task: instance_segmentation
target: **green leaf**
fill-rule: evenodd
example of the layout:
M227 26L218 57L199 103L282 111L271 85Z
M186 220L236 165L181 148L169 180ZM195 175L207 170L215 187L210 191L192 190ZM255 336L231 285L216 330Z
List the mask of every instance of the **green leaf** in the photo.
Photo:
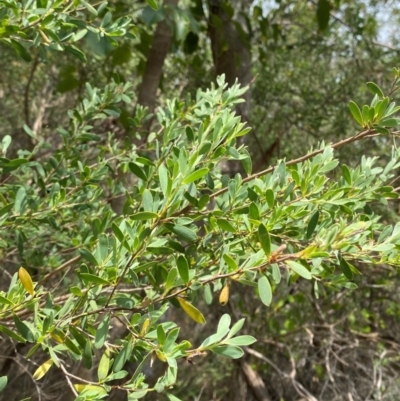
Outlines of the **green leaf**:
M10 305L10 306L14 305L12 301L11 301L7 298L1 295L0 296L0 304Z
M83 248L79 250L79 252L83 258L84 258L90 263L96 266L98 266L98 262L94 255L88 250L84 248Z
M400 125L400 119L396 118L392 118L388 119L379 121L379 125L385 127L396 127Z
M242 346L247 346L252 344L257 341L254 337L247 335L242 335L244 336L240 336L232 338L228 340L224 340L223 343L227 345Z
M76 340L80 346L80 347L84 349L86 345L86 341L85 337L81 334L79 330L72 325L70 325L69 330L72 335Z
M77 57L79 60L85 63L87 60L85 54L75 46L73 45L67 45L63 48L65 48L65 50Z
M360 125L361 126L363 126L363 121L361 112L359 108L355 102L351 101L349 103L349 108L351 113L353 117Z
M150 190L146 189L143 192L142 198L142 202L144 211L151 212L153 211L153 206L154 202L152 194Z
M8 380L7 376L1 376L0 379L0 392L6 387Z
M162 192L166 198L167 197L169 196L169 176L168 171L164 164L161 164L158 170L160 185Z
M15 324L16 327L19 332L24 338L26 340L29 342L34 342L34 338L33 334L28 326L23 322L20 319L15 313L13 316Z
M343 164L342 167L342 173L345 180L348 185L352 185L352 183L351 174L349 169L347 165Z
M151 220L157 218L158 218L158 214L151 212L139 212L135 214L130 216L131 219L136 221L139 220Z
M173 346L174 346L175 342L178 337L180 329L179 327L172 329L168 334L163 346L163 351L169 353Z
M24 187L22 185L18 190L15 199L14 206L14 210L16 213L20 213L23 203L26 197L26 191Z
M309 270L301 264L294 261L286 261L285 263L296 273L300 276L308 280L312 280L312 276Z
M81 4L83 4L89 12L95 16L97 16L97 12L95 8L86 1L85 0L81 0Z
M144 171L136 164L132 162L131 161L128 165L131 172L134 174L139 178L146 182L147 181L147 177Z
M232 359L236 359L240 358L244 355L244 351L240 348L235 346L231 346L227 345L228 346L222 345L224 346L219 346L211 348L211 351L216 354L227 357Z
M108 281L98 276L88 273L78 273L79 277L84 281L88 281L86 282L102 285L110 285L112 284Z
M383 92L379 86L373 82L368 82L367 85L368 88L372 94L376 95L380 98L382 98L384 97L384 93Z
M209 169L207 168L202 168L200 169L195 171L186 178L183 180L183 184L188 184L200 179L201 178L205 176L209 171Z
M103 381L108 375L109 370L110 366L110 353L109 349L106 349L100 360L97 372L99 381Z
M340 267L344 275L347 279L352 280L353 278L353 273L350 266L346 261L340 254L339 257Z
M103 346L108 334L109 327L110 321L110 316L109 314L103 319L102 319L100 323L96 332L94 346L95 344L95 348L99 349Z
M236 271L238 268L236 261L229 255L228 254L224 254L223 257L224 260L228 266L230 272Z
M107 258L108 254L108 247L109 243L108 242L108 238L106 234L102 233L99 237L99 241L98 245L99 255L98 255L100 259L101 263L104 263Z
M23 60L27 62L31 62L32 58L31 56L25 47L15 40L14 39L10 39L12 45L14 49L17 53Z
M227 337L228 339L232 337L238 332L240 331L244 324L245 320L246 319L242 318L233 325Z
M161 324L157 326L157 339L160 345L163 345L165 343L166 339L166 335L162 325Z
M0 332L2 332L9 337L21 343L25 343L26 341L25 339L18 334L14 332L6 327L2 325L0 325Z
M158 6L157 2L154 0L146 0L146 2L152 9L157 10L158 10L159 7Z
M274 204L275 198L274 193L271 189L267 189L265 194L267 202L268 205L271 210L274 206Z
M64 341L65 345L74 353L81 356L82 352L77 346L70 338L66 337L65 336Z
M132 345L132 340L128 339L130 340L126 341L122 349L116 357L113 366L113 372L118 372L122 369L126 362L129 358L132 352L133 344Z
M176 262L177 264L178 271L180 276L186 285L188 284L189 280L189 265L186 258L182 255L179 255Z
M306 238L309 239L311 238L313 234L318 223L319 217L319 212L318 210L314 212L309 221L307 228Z
M266 227L262 224L260 224L258 230L258 236L263 250L267 257L268 258L270 257L271 253L271 242L269 233Z
M125 239L125 237L124 235L118 226L114 223L112 223L112 229L114 233L114 234L120 243L123 243Z
M166 394L167 397L169 401L183 401L174 395L170 394Z
M268 279L265 275L263 275L259 278L258 283L258 290L261 301L267 306L271 305L272 299L272 289Z
M216 219L218 227L224 231L225 231L233 233L237 233L235 232L237 231L233 226L228 220L219 218L220 219Z
M318 23L319 31L323 31L327 28L329 23L331 6L329 0L318 0L317 8L316 13Z
M36 134L30 129L30 127L25 124L23 126L24 131L30 136L36 140L38 139Z
M198 238L195 232L189 228L178 224L174 224L166 223L165 226L167 229L183 239L184 240L188 242L193 242L198 240Z
M379 133L385 135L389 135L390 133L391 132L387 129L383 127L381 127L378 125L374 125L373 128Z
M167 279L165 283L165 292L167 293L172 287L174 283L178 273L178 270L174 267L170 269L170 270L168 273Z

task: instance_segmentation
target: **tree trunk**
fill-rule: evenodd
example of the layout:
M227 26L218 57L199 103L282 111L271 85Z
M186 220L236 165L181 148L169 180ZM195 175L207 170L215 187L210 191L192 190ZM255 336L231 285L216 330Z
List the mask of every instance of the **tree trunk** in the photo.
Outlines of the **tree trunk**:
M156 97L162 74L165 59L168 53L173 35L173 31L168 20L169 10L166 9L166 18L158 24L155 32L153 41L147 60L146 65L141 84L139 85L138 92L138 104L148 107L149 112L153 112L156 102ZM177 6L178 0L164 0L164 6Z
M209 35L211 42L211 47L216 75L225 74L226 80L229 86L233 85L237 79L242 86L249 85L252 79L251 66L251 56L249 39L244 30L240 21L233 21L234 8L227 0L208 0L209 8L210 12L208 24ZM243 97L245 102L239 104L236 108L236 112L241 118L243 122L248 122L250 117L250 104L251 94L250 87ZM242 163L239 161L232 161L221 164L221 168L222 172L232 177L238 172L243 173ZM237 139L239 145L244 142L244 137Z

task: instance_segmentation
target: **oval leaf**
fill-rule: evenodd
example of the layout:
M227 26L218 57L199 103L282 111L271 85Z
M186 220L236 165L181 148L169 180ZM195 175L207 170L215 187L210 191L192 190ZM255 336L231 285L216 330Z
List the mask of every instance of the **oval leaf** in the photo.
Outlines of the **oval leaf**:
M6 387L8 380L7 376L1 376L0 379L0 392Z
M219 227L220 228L224 231L235 233L236 231L236 230L233 226L228 220L224 219L217 219L217 223Z
M110 321L110 315L108 315L103 319L102 319L100 323L96 332L95 339L95 348L99 349L103 346L105 341L108 334L109 327Z
M271 253L271 245L270 236L268 231L266 227L262 224L261 223L258 229L258 236L263 250L267 257L269 258Z
M367 86L371 93L378 96L378 97L382 98L384 97L384 93L383 92L378 85L373 82L369 82L368 81Z
M104 279L98 276L88 273L79 273L79 277L84 281L86 281L92 283L102 285L111 285L111 283Z
M195 171L186 178L183 180L183 184L188 184L197 180L201 178L206 175L209 171L209 169L207 168L202 168L200 169Z
M224 344L238 346L247 346L252 344L257 341L254 337L247 335L242 335L244 336L240 336L227 340L224 341Z
M189 280L189 267L188 263L186 259L183 255L180 255L177 259L177 266L180 277L181 277L185 284L188 284Z
M219 301L222 306L224 306L228 303L229 299L230 291L230 286L228 282L223 288L221 291L219 298Z
M34 380L39 380L43 377L44 377L53 364L53 360L51 359L50 359L46 361L41 365L37 368L32 377L33 377Z
M305 267L299 263L292 261L287 261L286 264L295 272L300 276L308 280L312 280L312 276L309 270Z
M363 126L362 114L358 106L355 102L351 101L349 103L349 108L352 115L355 120L362 126Z
M32 280L27 270L22 267L21 266L18 272L19 278L23 286L28 293L32 296L34 295L34 288Z
M203 324L206 322L204 317L202 313L190 303L184 299L180 297L176 297L179 303L182 308L191 319L198 323Z
M310 239L313 234L318 223L319 217L319 212L317 209L311 217L307 227L307 231L306 238L309 239Z
M159 7L158 6L157 2L154 0L146 0L146 2L152 9L157 10L158 10Z
M140 212L130 216L131 219L134 220L151 220L159 217L158 216L156 213L150 212Z
M244 352L241 348L234 346L219 346L211 348L211 351L216 354L220 355L233 359L237 359L242 357L244 353Z
M109 349L106 349L100 360L97 373L98 373L98 379L99 381L103 381L107 376L109 371L110 365L110 353Z
M258 290L261 301L267 306L271 305L272 299L272 291L271 286L267 277L263 275L262 275L258 281Z

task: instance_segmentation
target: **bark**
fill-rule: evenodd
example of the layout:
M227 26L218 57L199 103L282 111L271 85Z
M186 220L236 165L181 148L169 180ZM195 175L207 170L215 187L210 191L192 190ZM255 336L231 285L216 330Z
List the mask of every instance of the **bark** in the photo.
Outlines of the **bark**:
M248 385L251 389L257 401L271 401L271 399L266 388L265 384L260 376L246 361L242 360L241 365L242 371Z
M211 42L211 47L216 75L225 74L226 81L230 86L234 84L236 80L243 86L249 85L252 79L251 68L251 56L249 40L245 33L245 29L240 29L242 21L234 21L232 15L234 7L226 0L208 0L209 8L210 12L208 24L209 35ZM245 102L236 106L236 111L243 122L249 122L251 93L250 89L243 95ZM221 164L221 168L222 172L232 177L237 173L244 173L241 161L231 161ZM237 139L237 145L240 146L246 138L242 137Z
M168 9L166 9L166 18L158 24L154 36L153 42L148 56L146 65L141 84L139 85L138 92L138 104L145 106L149 108L149 112L153 112L155 107L157 94L163 70L164 63L170 47L173 35L173 31L168 21ZM178 0L164 0L164 6L177 6Z
M170 47L173 35L173 31L168 20L169 12L168 7L165 11L166 15L165 19L158 24L154 36L153 41L147 59L145 70L140 84L138 88L138 99L137 103L148 108L149 113L153 112L155 108L157 97L157 91L159 87L163 70L164 63ZM121 215L125 201L125 196L114 198L111 202L112 209L119 215ZM179 0L164 0L164 6L176 6ZM152 121L150 118L142 127L145 132L149 133ZM126 187L130 187L133 182L125 182ZM146 142L147 135L143 135L142 142ZM119 173L118 178L121 179L122 177Z
M241 21L234 21L229 11L230 4L225 0L209 0L209 5L210 13L208 25L212 53L216 75L225 74L227 84L232 85L237 78L239 82L242 86L249 85L252 79L251 68L251 58L250 45L248 39L244 34L245 30L242 30L242 35L238 29L238 25L241 25ZM250 101L251 94L249 89L244 96L246 101L238 106L238 112L242 117L243 121L249 121Z

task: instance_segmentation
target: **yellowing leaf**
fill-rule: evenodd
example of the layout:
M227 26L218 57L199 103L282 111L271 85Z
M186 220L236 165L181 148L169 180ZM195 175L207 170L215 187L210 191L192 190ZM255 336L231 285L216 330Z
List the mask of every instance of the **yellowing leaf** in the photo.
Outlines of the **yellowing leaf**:
M184 299L180 297L176 297L179 303L182 308L187 314L191 319L201 324L203 324L206 322L204 317L202 313L190 303Z
M51 367L53 363L53 361L54 360L50 359L46 361L41 365L39 366L32 376L34 380L39 380L43 377L45 376L45 375Z
M34 294L34 288L32 280L28 272L22 267L21 266L18 272L19 278L23 286L28 293L33 296Z
M221 291L219 298L219 301L222 306L225 306L228 302L229 301L230 287L228 281Z
M57 334L53 333L50 334L50 335L57 343L62 344L64 343L64 341L62 337Z
M103 387L94 385L82 384L75 384L73 385L75 389L79 394L85 390L94 390L98 392L98 396L99 395L107 394L107 392Z
M140 336L143 337L147 334L148 328L150 323L150 319L148 317L144 322L140 331Z
M160 361L165 362L167 361L167 359L164 353L158 350L157 349L156 354L157 356Z

